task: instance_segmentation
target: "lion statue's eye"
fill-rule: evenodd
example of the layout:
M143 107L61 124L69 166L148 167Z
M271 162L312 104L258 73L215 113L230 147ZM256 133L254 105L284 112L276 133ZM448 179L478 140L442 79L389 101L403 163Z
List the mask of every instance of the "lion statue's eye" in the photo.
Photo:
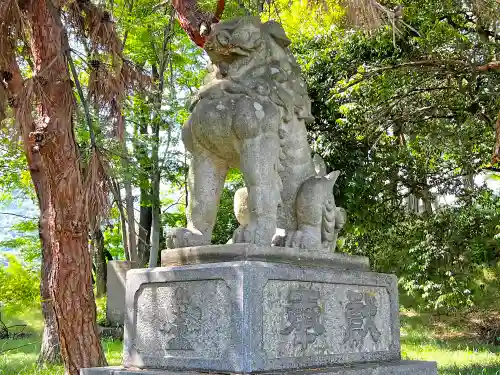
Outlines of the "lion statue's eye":
M222 32L217 35L217 41L223 46L227 46L229 43L230 39L230 35L226 32Z

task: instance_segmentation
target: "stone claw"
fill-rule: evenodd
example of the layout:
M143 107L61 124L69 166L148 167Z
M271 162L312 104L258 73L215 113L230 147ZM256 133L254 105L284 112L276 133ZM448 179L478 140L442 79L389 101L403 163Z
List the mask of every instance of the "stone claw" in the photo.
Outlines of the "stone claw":
M210 243L210 241L207 242L204 235L201 232L184 228L174 228L168 232L166 236L166 240L167 248L171 249L178 248L198 246L206 245Z
M254 239L255 237L255 233L254 231L249 224L241 226L240 227L236 229L233 235L233 242L236 243L255 243Z
M321 238L306 230L298 230L287 234L286 240L286 246L288 247L304 249L314 250L322 248Z
M250 222L249 224L241 226L234 232L233 237L233 243L252 243L266 246L270 246L273 236L275 232L276 219L271 217L263 217L265 218L260 218L255 222Z

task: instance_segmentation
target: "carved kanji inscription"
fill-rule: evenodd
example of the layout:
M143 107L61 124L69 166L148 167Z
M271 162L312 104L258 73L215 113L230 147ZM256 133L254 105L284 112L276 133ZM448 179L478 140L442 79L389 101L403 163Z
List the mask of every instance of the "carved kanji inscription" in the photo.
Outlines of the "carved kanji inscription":
M347 301L344 311L346 323L346 328L343 342L353 348L361 348L364 344L364 340L369 332L374 342L378 342L381 336L381 334L375 324L375 318L377 314L377 309L375 295L368 293L361 293L349 290L348 289L347 294L348 303Z
M308 345L314 343L317 337L325 332L325 328L320 322L320 311L318 303L320 299L320 295L319 291L310 289L302 289L291 289L289 293L288 300L289 304L286 308L286 312L288 321L288 325L279 333L286 335L295 334L294 343L306 349Z

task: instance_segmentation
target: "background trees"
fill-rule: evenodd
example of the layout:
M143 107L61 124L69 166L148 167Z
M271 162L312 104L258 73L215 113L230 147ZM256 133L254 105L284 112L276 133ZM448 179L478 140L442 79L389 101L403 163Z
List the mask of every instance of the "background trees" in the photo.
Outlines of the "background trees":
M369 255L377 269L399 273L405 290L424 299L423 306L444 309L477 303L484 296L476 287L483 282L475 267L496 264L498 243L494 236L498 230L497 198L484 183L484 176L497 168L492 164L497 116L500 105L499 84L500 72L484 66L493 66L500 50L497 36L498 18L486 18L497 9L499 4L483 2L480 10L477 3L412 1L400 3L404 6L404 19L408 26L401 25L396 34L390 24L374 36L335 29L314 38L302 37L295 47L304 68L313 102L313 110L316 120L309 130L316 151L320 152L330 166L343 171L338 188L338 201L350 214L343 249L351 252Z
M347 209L350 219L338 246L339 251L368 255L377 270L398 273L408 302L420 308L449 310L489 303L496 295L497 285L493 281L498 272L499 201L493 180L498 167L500 91L500 44L499 5L496 0L440 1L280 1L240 0L226 1L225 18L247 13L280 20L293 40L293 48L307 80L316 120L308 129L314 151L322 155L330 168L343 171L336 189L337 204ZM42 359L55 359L59 326L63 340L63 357L70 372L87 363L104 363L92 325L95 317L90 277L91 252L93 256L96 294L104 294L106 251L116 259L129 259L138 267L155 264L163 241L162 227L184 225L186 156L177 134L188 113L185 106L203 78L206 59L177 22L171 3L151 0L5 1L0 6L0 118L3 124L0 148L0 198L11 202L19 194L40 204L42 244L37 241L37 228L31 217L21 218L14 229L25 234L9 240L1 239L3 247L20 250L30 280L37 280L31 261L43 258L42 293L47 329ZM82 296L82 317L91 338L92 349L77 347L69 338L81 334L64 327L70 322L50 318L55 306L60 318L67 313L66 278L78 274L73 296ZM232 210L232 196L241 183L240 175L232 173L225 189L213 239L214 243L226 243L236 224ZM220 1L198 1L206 15L219 5ZM1 208L0 217L11 213L28 216ZM17 126L22 143L12 133Z

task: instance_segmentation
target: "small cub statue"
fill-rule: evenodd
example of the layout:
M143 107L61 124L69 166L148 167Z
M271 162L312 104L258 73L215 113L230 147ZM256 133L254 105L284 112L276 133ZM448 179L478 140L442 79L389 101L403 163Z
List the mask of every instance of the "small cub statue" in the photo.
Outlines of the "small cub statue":
M233 234L233 243L251 243L264 246L274 245L315 250L334 250L338 233L346 221L345 211L334 204L333 186L340 172L326 174L325 162L316 154L313 158L307 139L306 122L313 120L305 82L301 77L299 66L288 48L290 41L279 23L272 21L262 23L259 18L247 16L213 25L204 47L212 63L205 83L195 97L190 109L192 113L182 129L182 140L192 156L189 171L188 227L173 229L167 237L168 248L210 245L220 197L229 168L239 168L243 174L246 187L238 191L235 197L235 210L240 226ZM276 235L277 228L284 229L284 234Z

